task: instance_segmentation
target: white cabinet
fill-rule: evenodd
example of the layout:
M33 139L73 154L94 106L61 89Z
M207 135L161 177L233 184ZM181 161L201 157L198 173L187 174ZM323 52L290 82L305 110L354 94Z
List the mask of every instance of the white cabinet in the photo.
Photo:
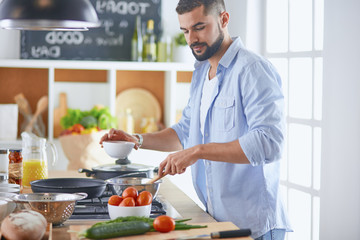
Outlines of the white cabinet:
M47 90L49 100L49 104L47 122L48 137L51 141L54 137L53 130L53 120L55 103L56 73L57 70L100 70L106 72L106 81L108 92L108 102L112 113L115 113L115 102L117 91L117 82L121 81L118 76L125 71L139 72L143 73L141 81L145 84L147 80L146 75L150 72L159 72L163 73L164 79L162 89L163 87L163 118L165 126L170 126L175 123L176 115L176 105L177 93L176 86L179 75L184 72L190 74L193 70L193 64L181 63L159 63L131 62L109 61L68 61L46 60L0 60L0 83L1 87L0 94L5 90L4 84L7 77L15 79L6 83L14 83L20 80L16 79L16 74L7 74L9 69L16 69L15 72L27 69L38 69L43 71L47 76L48 85ZM19 91L12 90L14 95L21 92L21 88ZM0 103L7 103L5 101L0 99ZM35 82L32 84L39 84L34 80L28 80ZM8 98L8 101L13 100Z

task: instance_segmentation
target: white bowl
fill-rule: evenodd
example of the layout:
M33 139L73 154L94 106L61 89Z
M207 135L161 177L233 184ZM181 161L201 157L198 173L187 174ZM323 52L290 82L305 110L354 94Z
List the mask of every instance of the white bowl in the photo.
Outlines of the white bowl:
M8 187L0 187L0 192L15 193L20 193L20 188Z
M143 206L127 207L129 206L116 206L108 204L108 211L111 219L116 219L117 217L136 216L144 217L148 217L150 216L151 208L151 204Z
M20 189L20 185L18 184L5 183L1 183L0 186L0 188L5 188L3 187L8 188L16 188Z
M0 197L0 222L7 216L11 213L13 212L16 207L16 205L11 199Z
M103 145L105 151L110 157L120 159L125 159L131 152L135 145L135 143L126 141L105 141L104 140Z

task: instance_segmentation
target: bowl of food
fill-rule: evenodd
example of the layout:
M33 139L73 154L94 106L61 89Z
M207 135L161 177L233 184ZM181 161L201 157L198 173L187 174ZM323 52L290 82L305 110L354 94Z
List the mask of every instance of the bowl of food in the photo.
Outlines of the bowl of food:
M88 196L86 193L30 193L28 194L20 194L15 196L11 198L16 204L16 210L21 210L25 209L29 210L33 210L40 213L44 216L48 223L52 223L54 226L58 225L62 225L72 214L74 210L76 201L84 199Z
M105 180L105 181L108 185L109 189L111 190L114 195L119 195L121 196L124 190L129 187L135 187L138 192L147 191L151 193L153 197L154 198L155 198L159 190L162 180L160 179L153 183L147 183L151 180L150 178L132 177L116 177L109 179Z
M102 143L105 151L110 157L118 159L125 159L131 152L135 145L135 143L126 141L105 141Z

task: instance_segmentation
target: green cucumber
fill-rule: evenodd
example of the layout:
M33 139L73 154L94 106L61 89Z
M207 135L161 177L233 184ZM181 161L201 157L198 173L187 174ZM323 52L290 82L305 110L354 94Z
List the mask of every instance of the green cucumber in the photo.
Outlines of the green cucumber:
M79 235L81 236L92 239L104 239L118 237L143 234L149 231L150 230L150 226L148 223L140 221L133 221L129 222L116 222L94 226L91 227L81 234Z

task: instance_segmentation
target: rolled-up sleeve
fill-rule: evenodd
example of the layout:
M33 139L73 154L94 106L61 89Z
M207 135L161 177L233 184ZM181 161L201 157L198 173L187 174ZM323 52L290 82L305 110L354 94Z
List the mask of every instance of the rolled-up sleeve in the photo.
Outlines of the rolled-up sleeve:
M241 86L243 95L242 100L245 114L247 119L248 128L248 132L239 138L239 142L245 154L252 165L255 166L272 162L280 159L281 157L284 141L285 130L284 113L284 98L281 87L281 79L270 63L266 62L255 62L249 67L244 75Z

